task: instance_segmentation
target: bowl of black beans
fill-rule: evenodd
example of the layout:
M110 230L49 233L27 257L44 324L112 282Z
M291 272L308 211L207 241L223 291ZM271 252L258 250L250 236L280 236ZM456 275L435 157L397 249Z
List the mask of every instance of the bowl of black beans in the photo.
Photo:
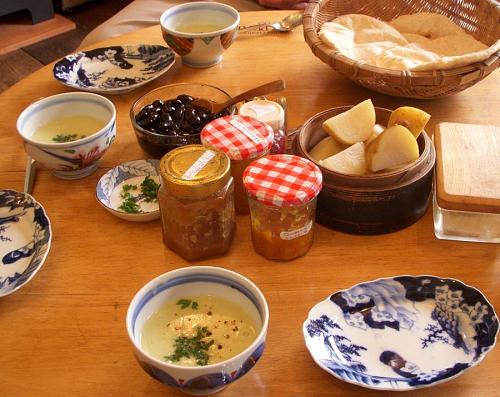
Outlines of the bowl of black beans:
M216 87L204 84L190 83L180 83L160 87L153 90L140 97L132 106L130 113L131 121L139 143L143 151L154 158L160 158L169 151L181 146L200 143L200 132L206 124L216 118L234 113L234 107L225 110L219 114L214 114L203 108L191 105L194 99L203 98L220 104L231 98L226 92Z

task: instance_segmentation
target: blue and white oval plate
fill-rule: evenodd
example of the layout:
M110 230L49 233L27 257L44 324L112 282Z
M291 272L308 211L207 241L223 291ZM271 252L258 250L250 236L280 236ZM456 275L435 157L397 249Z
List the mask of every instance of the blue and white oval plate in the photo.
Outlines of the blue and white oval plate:
M335 293L312 308L302 328L306 345L315 362L327 372L344 381L372 389L402 391L431 386L455 378L469 368L477 365L494 346L499 327L498 320L492 306L480 291L457 280L439 278L432 276L397 276L363 283Z
M70 87L97 93L110 94L120 94L141 86L160 76L171 68L175 60L175 55L170 48L159 45L138 44L134 45L112 46L83 51L66 56L55 64L53 70L54 78L63 84Z
M51 225L43 207L30 195L12 190L0 190L0 297L12 293L30 281L43 264L50 248L51 240Z

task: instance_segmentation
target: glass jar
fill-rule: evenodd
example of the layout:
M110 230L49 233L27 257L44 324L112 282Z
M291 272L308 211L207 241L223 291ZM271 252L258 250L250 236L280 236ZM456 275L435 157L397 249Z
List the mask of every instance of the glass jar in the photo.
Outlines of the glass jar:
M244 103L239 109L239 115L252 117L269 125L274 130L273 143L269 154L284 154L286 150L285 111L281 105L273 101L265 99L257 99Z
M241 214L249 214L248 202L242 178L244 171L251 162L268 155L272 145L274 132L270 126L253 118L245 116L226 116L214 120L205 126L200 135L202 144L207 147L213 147L222 151L228 156L231 162L231 174L234 178L235 206L236 213Z
M233 179L230 173L230 163L228 157L222 152L199 145L189 145L172 150L161 159L160 168L161 185L158 195L162 223L163 241L166 246L187 260L197 260L223 254L229 250L235 227L234 202L234 186Z
M289 155L271 155L253 162L245 171L243 177L244 185L248 195L251 218L251 229L253 245L256 252L269 259L276 260L290 260L306 254L313 242L315 213L317 197L322 185L322 174L318 167L310 161L297 156Z

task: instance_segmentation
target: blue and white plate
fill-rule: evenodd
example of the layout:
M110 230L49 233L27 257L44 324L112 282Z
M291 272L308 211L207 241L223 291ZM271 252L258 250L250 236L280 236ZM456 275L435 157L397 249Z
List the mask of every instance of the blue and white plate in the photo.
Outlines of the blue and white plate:
M119 94L132 90L149 82L163 74L174 64L175 56L171 49L160 45L139 44L135 45L114 46L94 49L80 52L66 56L55 64L53 70L54 79L70 87L97 93L112 94Z
M41 267L49 251L51 242L51 229L50 222L43 207L30 195L12 190L0 190L0 297L12 293L31 280L36 273Z
M303 332L306 344L315 362L323 369L341 380L369 388L383 390L410 390L434 385L451 379L479 363L494 345L499 326L493 307L480 291L457 280L439 278L432 276L400 276L367 282L335 293L312 308L303 326Z
M140 185L147 175L159 184L159 160L153 159L147 160L137 160L124 163L113 168L101 177L96 187L96 196L99 203L106 209L114 215L118 217L129 221L142 222L154 220L160 218L159 206L158 201L148 202L141 196ZM137 187L128 191L134 197L141 212L137 213L129 213L119 208L123 203L123 185L129 185Z

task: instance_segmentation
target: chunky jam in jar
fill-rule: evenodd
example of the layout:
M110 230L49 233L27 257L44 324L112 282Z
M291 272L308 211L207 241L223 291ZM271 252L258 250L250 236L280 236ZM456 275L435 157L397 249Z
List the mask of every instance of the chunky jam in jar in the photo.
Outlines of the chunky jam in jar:
M188 145L171 151L163 157L160 164L161 186L158 194L162 223L163 239L166 246L188 260L197 260L226 253L230 247L235 225L234 200L234 186L233 179L230 174L230 162L225 154L217 150L204 147L200 145Z
M317 166L308 160L292 155L272 155L253 162L244 172L243 180L248 196L251 218L251 229L253 245L256 252L269 259L276 260L290 260L304 255L310 248L313 242L315 213L316 209L316 198L322 186L322 177L321 172Z
M251 117L235 116L226 116L214 120L205 126L200 135L202 144L208 147L213 147L222 151L228 156L231 161L231 173L234 179L235 203L235 209L238 214L245 214L249 213L248 202L242 178L244 171L251 162L269 154L273 140L273 131L270 126Z

